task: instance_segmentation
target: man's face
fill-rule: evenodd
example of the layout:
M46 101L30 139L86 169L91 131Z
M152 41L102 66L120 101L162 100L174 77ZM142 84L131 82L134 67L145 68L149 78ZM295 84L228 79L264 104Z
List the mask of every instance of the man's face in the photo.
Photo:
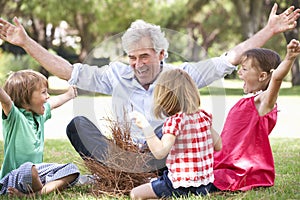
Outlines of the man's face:
M132 50L128 53L130 66L133 68L134 72L135 75L141 85L147 89L149 88L146 85L153 82L153 81L161 71L160 64L160 63L163 58L163 51L157 54L153 48L149 48L149 43L147 46L147 42L143 42L143 43Z

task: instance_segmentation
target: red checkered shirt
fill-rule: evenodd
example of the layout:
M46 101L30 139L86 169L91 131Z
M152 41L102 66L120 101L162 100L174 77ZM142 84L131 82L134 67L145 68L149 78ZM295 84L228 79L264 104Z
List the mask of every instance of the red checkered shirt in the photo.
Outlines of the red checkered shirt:
M176 114L166 119L163 128L163 134L172 134L176 136L175 143L171 149L166 161L166 165L169 171L168 176L172 183L174 188L183 187L198 187L201 185L206 185L214 181L213 170L213 143L210 130L212 123L212 116L207 113L203 110L200 110L192 114L180 113Z

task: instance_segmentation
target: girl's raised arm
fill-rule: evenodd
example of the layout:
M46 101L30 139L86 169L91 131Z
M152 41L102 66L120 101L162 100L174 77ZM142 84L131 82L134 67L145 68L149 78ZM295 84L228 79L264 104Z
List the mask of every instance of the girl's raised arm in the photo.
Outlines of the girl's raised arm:
M277 68L272 73L271 79L268 87L267 90L258 97L259 98L260 106L258 107L258 111L261 117L267 113L272 110L277 100L280 88L283 80L290 70L296 58L300 53L300 44L298 40L293 39L290 42L287 46L287 53L284 59Z

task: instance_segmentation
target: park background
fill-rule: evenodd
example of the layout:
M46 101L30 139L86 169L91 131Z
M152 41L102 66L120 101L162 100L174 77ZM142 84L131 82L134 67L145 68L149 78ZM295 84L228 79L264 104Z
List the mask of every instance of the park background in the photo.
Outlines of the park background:
M235 45L253 35L267 23L268 16L275 1L279 6L277 13L280 13L291 5L299 8L299 0L242 0L148 0L144 1L132 0L45 0L0 0L0 9L1 17L11 22L16 15L24 26L29 35L40 44L53 53L63 57L72 63L82 62L101 66L115 60L120 60L128 62L120 44L120 37L133 20L140 19L159 25L164 29L170 42L170 50L167 62L176 64L187 61L193 62L221 55ZM263 199L277 199L278 194L288 192L287 197L291 199L299 199L300 171L299 173L300 131L299 125L300 113L300 74L299 59L297 59L291 71L285 80L278 100L279 112L278 122L271 135L272 148L281 147L274 154L286 163L280 163L276 165L285 165L284 171L288 174L288 178L284 177L277 186L267 191L276 195L259 196ZM102 118L109 115L110 97L97 94L88 94L83 91L81 96L52 111L52 117L45 125L46 149L53 149L49 152L57 156L50 156L49 161L64 162L65 156L69 158L76 154L68 142L65 132L66 126L74 116L92 114L96 125L102 126ZM62 93L68 85L66 81L58 79L44 69L20 48L0 40L0 85L2 86L9 72L29 68L39 71L49 78L49 91L52 96ZM217 104L221 104L225 116L229 109L242 95L242 82L238 81L235 72L217 83L200 90L202 103L202 107L213 112ZM272 49L278 52L282 59L285 54L287 44L292 38L299 39L300 21L298 21L297 29L273 37L264 47ZM228 196L232 199L253 199L257 192L247 194ZM278 190L288 183L292 184L287 191ZM217 129L221 130L224 118L217 123ZM61 155L60 150L71 153ZM94 113L87 113L91 107ZM0 142L2 139L2 134L0 134ZM267 192L263 190L258 194ZM56 144L62 146L57 148ZM85 109L87 105L89 109Z

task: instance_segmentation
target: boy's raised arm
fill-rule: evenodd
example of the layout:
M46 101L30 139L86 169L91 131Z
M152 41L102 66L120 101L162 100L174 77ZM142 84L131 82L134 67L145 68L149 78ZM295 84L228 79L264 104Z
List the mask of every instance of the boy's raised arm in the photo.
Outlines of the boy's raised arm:
M9 113L12 107L12 103L11 99L7 93L1 88L0 89L0 100L4 114L7 116Z

